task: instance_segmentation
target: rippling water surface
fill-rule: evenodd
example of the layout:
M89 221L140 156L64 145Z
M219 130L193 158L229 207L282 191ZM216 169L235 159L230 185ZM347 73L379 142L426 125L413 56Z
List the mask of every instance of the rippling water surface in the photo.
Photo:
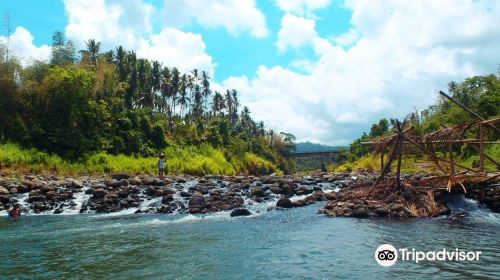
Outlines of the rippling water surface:
M20 222L11 222L4 218L0 219L0 250L2 257L0 264L0 279L42 278L47 279L260 279L391 279L395 278L414 279L420 278L427 279L500 279L500 237L500 216L477 207L469 201L457 206L467 210L467 216L462 219L451 220L446 218L405 220L329 218L316 214L319 205L315 205L283 211L272 211L248 217L230 218L228 213L219 213L203 216L181 215L110 215L24 216ZM393 267L381 267L374 260L374 250L382 243L389 243L398 248L406 247L424 251L446 249L481 250L482 254L479 262L427 262L415 263L398 261Z

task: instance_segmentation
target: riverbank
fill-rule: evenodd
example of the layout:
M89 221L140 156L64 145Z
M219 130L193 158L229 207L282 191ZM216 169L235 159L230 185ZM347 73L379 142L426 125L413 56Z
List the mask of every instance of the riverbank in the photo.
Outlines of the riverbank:
M433 191L416 182L425 182L431 175L405 175L405 184L400 188L393 187L395 180L390 176L371 192L371 186L378 175L377 173L321 173L314 176L282 176L274 174L269 176L217 176L213 175L199 176L170 176L161 180L156 177L147 175L130 175L126 173L114 173L109 176L95 177L74 177L31 175L25 175L20 178L4 176L0 177L0 211L5 211L15 204L20 204L24 212L31 214L125 213L162 213L166 214L179 213L199 214L226 211L231 212L231 216L250 215L276 209L294 208L314 204L320 201L328 201L318 211L328 216L359 217L401 217L405 218L432 217L451 214L446 204L446 191ZM469 197L483 203L494 211L499 212L500 192L492 182L492 187L470 192Z
M29 173L36 173L46 175L74 176L107 174L115 172L122 172L148 174L156 174L158 157L152 156L148 157L118 154L112 155L105 153L99 153L88 155L76 160L70 161L57 155L45 153L36 149L25 149L16 144L0 144L0 170L5 173L9 173L20 176ZM259 175L263 174L282 173L276 164L256 154L247 152L239 155L223 149L215 148L207 144L195 146L187 146L173 145L162 150L166 158L166 172L170 174L191 174L201 176L208 174L221 174L232 175L240 173Z

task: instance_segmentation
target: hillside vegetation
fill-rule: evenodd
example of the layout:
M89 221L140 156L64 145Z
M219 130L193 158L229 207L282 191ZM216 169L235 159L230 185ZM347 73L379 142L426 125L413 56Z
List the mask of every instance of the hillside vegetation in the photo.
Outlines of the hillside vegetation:
M460 83L450 82L448 90L450 95L485 119L493 118L500 116L500 75L492 75L470 77ZM422 135L443 128L476 121L474 117L442 96L437 103L424 110L415 112L410 117L410 123L413 127L411 134ZM343 171L350 170L380 170L380 157L371 157L372 147L360 142L376 140L392 134L392 124L394 120L381 119L378 123L372 125L369 133L364 133L357 139L352 142L346 154L349 160L344 164L337 166L330 166L331 170ZM407 172L430 171L435 171L426 156L419 154L407 155L403 160L403 171ZM479 167L479 155L474 148L466 144L462 145L456 144L454 148L457 154L456 159L463 165L470 167ZM500 160L500 145L496 144L486 145L485 153L494 159ZM487 140L494 142L500 140L500 135L489 128L486 135ZM470 129L465 137L470 138L478 138L479 129ZM486 159L486 168L490 170L498 170L500 167ZM436 151L439 156L445 157L447 150L447 146L441 150Z
M237 91L230 88L223 93L212 89L208 72L195 70L183 74L175 67L168 67L156 61L139 58L136 53L119 46L114 50L102 52L100 43L92 39L86 42L87 48L77 53L71 41L67 41L61 32L55 32L53 37L51 62L34 61L31 65L22 66L15 57L9 56L5 46L0 46L0 163L2 169L85 173L94 172L128 171L133 172L154 172L158 153L166 153L168 172L200 174L233 174L241 172L253 174L266 174L274 172L292 172L294 163L285 158L294 146L291 135L266 130L263 122L253 121L248 108L240 103Z

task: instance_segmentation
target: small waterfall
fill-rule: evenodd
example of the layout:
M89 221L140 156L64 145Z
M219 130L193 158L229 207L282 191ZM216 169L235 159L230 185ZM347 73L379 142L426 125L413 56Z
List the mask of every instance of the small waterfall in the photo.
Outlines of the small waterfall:
M74 198L70 206L69 207L65 207L63 208L63 212L61 214L71 215L75 214L79 214L81 209L82 209L82 206L87 204L89 200L92 196L91 194L86 194L86 192L89 188L89 186L85 186L85 187L81 189L81 191L75 194L74 193Z

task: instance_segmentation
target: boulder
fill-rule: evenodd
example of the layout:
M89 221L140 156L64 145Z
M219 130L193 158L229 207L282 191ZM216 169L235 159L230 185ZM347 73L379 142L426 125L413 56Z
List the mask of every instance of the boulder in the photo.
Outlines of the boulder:
M365 207L360 207L358 208L353 212L352 216L354 217L361 218L368 217L368 212Z
M68 185L69 186L73 188L83 188L84 185L82 181L77 180L70 178L66 180Z
M55 198L57 194L55 191L48 191L45 195L45 197L49 200L51 200Z
M235 208L230 214L231 217L243 216L247 216L251 215L251 213L248 209L244 208Z
M93 191L93 198L97 199L101 198L105 198L103 197L105 196L107 192L104 189L100 188L98 189Z
M254 196L259 197L264 197L265 195L264 191L262 189L258 188L255 188L251 190L251 194Z
M46 182L40 180L35 178L36 179L30 180L24 180L21 184L27 187L32 190L37 189L43 186L44 185L46 185Z
M292 202L292 206L295 207L301 207L306 205L306 202L303 200L297 200L299 201Z
M121 199L123 200L120 200L120 207L128 208L129 204L128 200L124 199Z
M119 172L111 174L111 177L116 180L120 180L129 179L130 177L131 176L127 174L122 172Z
M45 185L41 187L40 190L45 193L51 191L56 191L57 188L53 185Z
M293 206L293 205L289 198L285 197L281 197L283 198L280 198L277 202L276 206L284 208L292 208Z
M374 209L375 214L377 214L379 216L384 217L389 215L389 211L381 207Z
M165 188L164 190L163 188L163 193L167 195L169 194L173 194L172 195L176 193L176 191L170 188Z
M119 181L121 186L128 186L129 185L129 181L126 179L122 179Z
M104 179L104 185L107 187L113 187L111 188L119 187L120 185L119 181L115 180L116 179L112 179L110 180L106 179L105 181Z
M190 193L183 191L181 191L180 194L181 197L191 197L192 195Z
M302 195L309 194L313 192L313 190L303 186L300 187L295 190L295 194L298 195Z
M131 185L135 185L135 186L143 184L143 183L138 177L134 177L130 179L129 180L129 184Z
M0 195L8 195L9 193L9 191L5 188L1 186L0 187Z
M8 204L10 200L8 195L0 195L0 202L4 204Z
M293 186L292 186L288 184L284 184L281 188L282 190L282 194L286 195L291 196L294 194L294 190Z
M173 195L171 194L166 194L168 195L164 195L162 198L162 204L168 204L170 202L174 201Z
M194 197L193 195L189 201L189 208L199 208L201 209L205 207L206 206L206 202L203 196L195 195Z
M18 193L18 189L14 187L12 188L11 188L9 192L12 194L17 194Z
M332 191L332 192L325 193L324 195L327 200L333 200L337 199L337 193Z
M65 191L61 193L60 194L60 198L64 200L72 199L73 197L73 193L70 191Z
M20 185L16 187L19 194L20 193L26 193L30 191L28 187L23 185Z
M128 191L124 189L120 189L122 190L119 190L118 195L120 198L126 198L128 195Z

